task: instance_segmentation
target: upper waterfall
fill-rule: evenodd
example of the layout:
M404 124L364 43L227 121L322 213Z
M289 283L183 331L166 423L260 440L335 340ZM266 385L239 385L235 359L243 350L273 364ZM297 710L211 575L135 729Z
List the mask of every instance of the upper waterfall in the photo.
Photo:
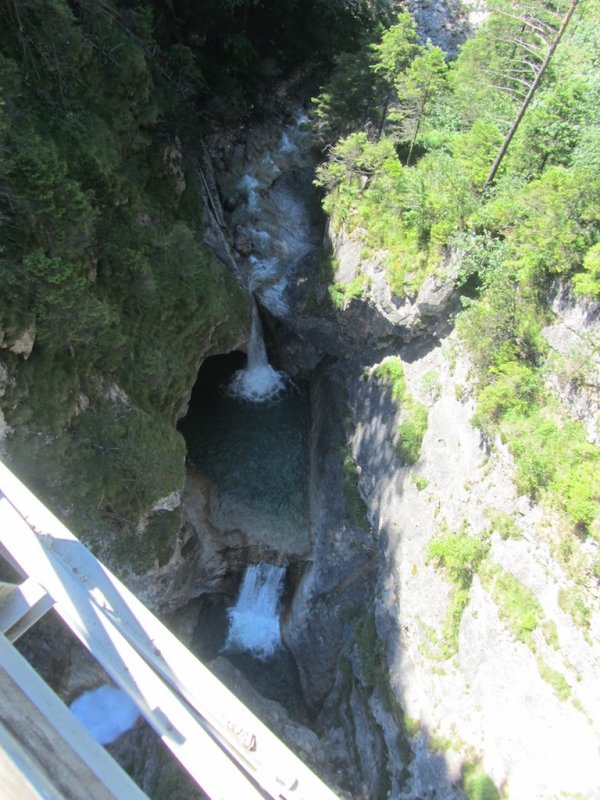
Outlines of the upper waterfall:
M229 385L228 390L231 395L252 402L259 403L275 397L285 389L286 383L286 374L276 370L269 365L262 331L262 327L256 302L252 299L252 322L247 364L245 368L236 372Z

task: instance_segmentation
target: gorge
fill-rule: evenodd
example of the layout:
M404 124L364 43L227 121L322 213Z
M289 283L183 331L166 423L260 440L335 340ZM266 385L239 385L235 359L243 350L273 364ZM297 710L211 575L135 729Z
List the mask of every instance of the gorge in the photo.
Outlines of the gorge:
M598 798L600 633L598 529L598 398L597 177L593 177L597 51L591 32L598 13L587 3L545 89L497 187L482 196L480 186L514 106L482 85L490 42L468 26L494 8L411 2L417 32L396 3L207 3L115 3L107 8L57 1L1 11L2 89L11 122L0 116L5 158L0 223L3 227L0 365L3 457L250 707L344 799L459 800ZM22 647L68 704L106 682L56 626L50 624ZM150 729L141 721L109 747L152 798L201 797L159 751ZM435 85L447 79L434 44L456 60L439 98L413 116L417 62ZM45 32L64 45L58 71L49 65ZM37 44L29 53L22 30Z

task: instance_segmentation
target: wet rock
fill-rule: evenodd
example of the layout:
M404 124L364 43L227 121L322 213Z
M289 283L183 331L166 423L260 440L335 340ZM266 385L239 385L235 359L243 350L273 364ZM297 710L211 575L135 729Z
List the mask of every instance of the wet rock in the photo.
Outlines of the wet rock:
M238 225L235 230L234 245L235 250L242 256L247 257L251 255L253 251L253 241L249 231L240 225Z

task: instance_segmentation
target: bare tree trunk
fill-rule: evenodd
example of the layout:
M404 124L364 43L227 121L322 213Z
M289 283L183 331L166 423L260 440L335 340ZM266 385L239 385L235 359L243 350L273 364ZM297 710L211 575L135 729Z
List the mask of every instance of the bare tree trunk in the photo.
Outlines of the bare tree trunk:
M407 154L406 166L409 166L411 159L413 150L419 130L421 121L421 113L418 118L414 133L412 139L410 143L408 155Z
M419 132L422 119L425 107L429 98L425 98L422 102L418 111L417 116L416 125L410 144L406 162L406 166L409 166L411 159L415 143Z
M561 26L543 62L535 79L531 85L515 119L498 152L481 191L485 191L493 181L509 146L527 109L530 102L541 81L559 43L568 25L580 0L572 0L570 7L562 22Z

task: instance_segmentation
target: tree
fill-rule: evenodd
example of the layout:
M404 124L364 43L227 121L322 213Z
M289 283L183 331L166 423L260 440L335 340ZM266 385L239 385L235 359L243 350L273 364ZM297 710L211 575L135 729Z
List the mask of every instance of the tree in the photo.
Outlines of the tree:
M439 48L428 44L412 62L407 70L396 78L395 87L399 103L399 107L395 111L395 118L400 119L407 130L411 130L409 150L406 164L409 165L424 113L429 103L444 84L447 71L447 66L443 51Z
M560 27L552 39L553 27L542 15L533 15L527 9L515 15L505 11L501 12L519 23L521 35L529 31L533 40L527 43L518 38L512 40L514 55L510 58L505 76L507 85L512 83L528 87L517 114L496 156L483 186L483 192L492 183L513 138L533 97L541 82L554 55L556 49L570 22L580 0L572 0L568 10L562 19ZM545 49L545 55L541 61Z
M381 136L386 120L389 105L393 98L393 88L398 76L407 70L411 62L420 49L417 42L416 23L409 12L403 12L398 15L396 23L384 32L379 43L370 46L375 58L371 68L374 74L380 78L383 83L383 99L381 115L378 127L378 136Z

